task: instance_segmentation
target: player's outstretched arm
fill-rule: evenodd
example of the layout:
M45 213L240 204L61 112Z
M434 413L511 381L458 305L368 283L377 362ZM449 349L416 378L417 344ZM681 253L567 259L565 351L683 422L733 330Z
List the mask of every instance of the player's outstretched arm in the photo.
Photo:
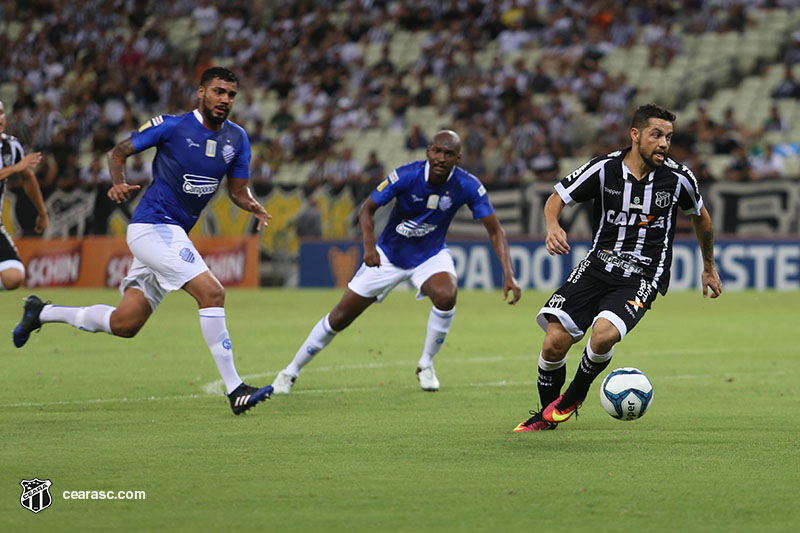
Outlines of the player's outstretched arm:
M6 167L0 168L0 181L13 175L37 166L42 158L42 154L39 152L32 152L23 157L20 161L13 165Z
M49 219L48 214L38 181L31 168L27 167L19 174L22 178L22 183L26 194L36 208L38 213L35 225L35 232L41 234L46 230L49 224Z
M110 199L119 204L129 200L133 192L141 188L140 185L131 185L126 182L125 167L125 162L126 158L136 152L130 137L115 146L108 154L109 168L109 172L111 176L112 185L107 194Z
M370 195L363 203L359 211L359 221L361 229L364 248L363 263L369 267L380 267L380 257L376 247L374 232L374 219L375 213L379 207Z
M553 193L548 199L544 208L544 215L547 234L545 240L546 249L550 255L559 255L568 254L570 250L566 233L560 225L559 218L565 205L562 199L557 193Z
M253 197L249 187L247 179L228 177L228 188L229 196L234 204L243 210L251 212L258 220L257 231L268 225L268 220L273 218L260 203Z
M511 305L517 304L521 296L521 289L516 280L511 262L508 244L505 232L495 213L493 213L481 219L490 237L491 241L504 272L504 300L508 300L509 291L512 293L511 300L507 302Z
M715 266L714 255L714 247L713 228L711 219L707 209L703 205L699 215L692 215L691 217L695 231L701 250L704 266L701 277L701 281L704 297L708 297L708 290L711 289L711 298L715 298L721 295L722 291L722 286L720 278Z

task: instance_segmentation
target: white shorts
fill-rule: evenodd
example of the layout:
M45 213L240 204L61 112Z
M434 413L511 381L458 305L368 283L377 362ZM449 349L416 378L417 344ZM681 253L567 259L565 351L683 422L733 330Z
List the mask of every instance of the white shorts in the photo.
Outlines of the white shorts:
M381 248L377 247L381 263L381 267L368 267L363 263L348 284L348 288L357 294L366 298L377 297L377 302L382 302L391 290L404 281L410 281L417 290L416 299L424 299L425 297L421 292L422 285L433 275L442 272L446 272L456 276L455 267L451 256L447 248L442 250L418 266L408 269L399 268L391 263Z
M179 226L167 224L150 224L134 223L127 226L127 242L134 258L127 275L120 284L120 291L123 295L127 288L137 288L143 292L152 309L157 307L168 292L177 290L196 277L209 269L184 230Z

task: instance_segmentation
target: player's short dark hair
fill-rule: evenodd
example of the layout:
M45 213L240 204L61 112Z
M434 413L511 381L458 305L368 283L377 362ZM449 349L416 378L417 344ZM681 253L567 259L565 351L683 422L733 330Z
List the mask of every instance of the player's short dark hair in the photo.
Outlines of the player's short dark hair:
M226 82L239 83L238 77L230 70L224 67L217 66L206 69L201 76L200 85L205 86L210 81L216 78Z
M676 119L676 115L665 108L653 103L648 104L642 105L635 110L631 122L631 127L641 130L647 127L650 118L662 119L673 123Z

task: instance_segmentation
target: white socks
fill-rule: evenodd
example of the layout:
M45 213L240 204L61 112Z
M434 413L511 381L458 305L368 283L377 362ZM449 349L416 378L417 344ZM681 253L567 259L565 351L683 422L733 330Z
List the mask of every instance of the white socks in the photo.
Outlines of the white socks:
M39 316L41 323L49 323L56 322L69 324L76 328L90 332L96 332L101 331L112 335L110 320L111 314L115 309L114 307L101 304L85 307L72 307L47 304L43 308Z
M225 311L223 307L207 307L199 310L201 331L216 363L220 374L225 384L228 395L243 382L235 368L233 359L232 346L226 324Z
M566 355L562 360L555 362L551 362L544 359L540 352L538 363L538 368L547 372L551 372L559 369L565 366L567 358Z
M440 349L454 320L455 308L447 311L443 311L433 306L430 313L428 322L426 338L423 353L419 361L418 366L422 368L428 367L433 365L433 359Z
M285 368L286 372L294 376L298 376L302 368L310 362L316 354L330 343L338 332L331 328L329 320L329 315L325 315L313 328L305 342L300 347L291 363Z
M306 340L300 347L291 363L286 367L285 371L294 376L298 376L302 368L306 365L324 348L332 341L338 332L332 329L329 320L329 315L325 315L314 327ZM456 308L446 311L442 311L433 306L430 313L424 350L419 362L420 367L432 366L433 358L440 349L453 322Z
M609 352L605 354L595 354L591 347L591 342L587 342L585 351L588 358L594 363L602 363L607 361L611 359L613 355L614 351L613 345Z

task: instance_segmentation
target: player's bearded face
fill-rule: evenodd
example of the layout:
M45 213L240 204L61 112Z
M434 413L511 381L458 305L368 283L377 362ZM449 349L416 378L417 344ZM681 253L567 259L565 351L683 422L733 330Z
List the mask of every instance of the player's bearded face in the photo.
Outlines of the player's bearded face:
M208 83L207 87L201 88L200 99L200 110L206 120L212 124L218 125L226 120L231 110L238 88L236 83L223 81L217 78L215 78Z
M649 167L654 168L661 166L664 162L667 156L670 147L673 130L672 123L662 119L650 119L648 126L641 131L639 139L639 153L642 159Z

